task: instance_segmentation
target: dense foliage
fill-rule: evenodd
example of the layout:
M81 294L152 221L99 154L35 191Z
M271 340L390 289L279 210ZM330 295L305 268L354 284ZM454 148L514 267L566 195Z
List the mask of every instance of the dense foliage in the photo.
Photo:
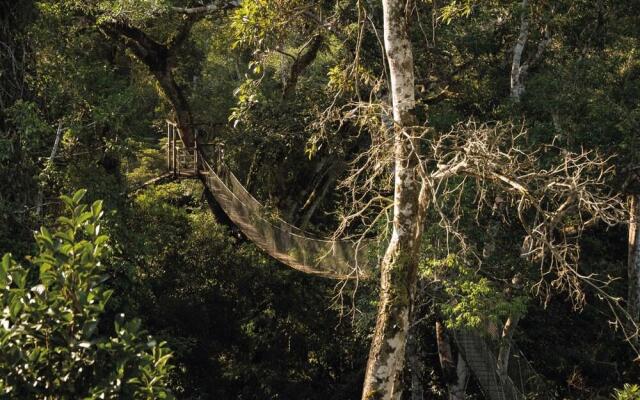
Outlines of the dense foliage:
M376 281L339 284L293 271L264 254L241 234L197 180L166 181L139 187L165 172L166 118L197 135L206 151L223 148L225 160L247 188L274 214L316 234L331 235L349 209L349 168L359 155L383 142L388 124L389 86L382 42L382 2L334 0L223 1L161 0L0 0L0 251L5 255L0 272L0 391L13 398L126 398L359 399L376 307ZM414 0L407 14L414 54L418 119L436 138L469 121L523 127L518 143L524 151L541 148L538 168L547 169L569 152L594 151L602 155L613 172L606 177L607 192L624 197L638 194L637 164L640 145L640 5L632 0L484 1ZM546 388L530 396L575 399L638 398L639 367L621 316L628 294L626 220L613 227L593 223L580 236L579 274L603 276L610 299L619 299L619 309L588 284L580 286L584 301L577 305L574 294L553 285L545 264L521 258L525 233L515 217L520 210L492 187L477 197L477 188L455 178L443 184L440 208L430 210L420 254L419 285L405 377L405 397L444 398L453 378L441 364L436 322L450 332L463 329L496 333L514 323L512 339ZM383 208L392 195L392 167L384 156L377 164L376 196L366 197ZM515 99L512 86L513 54L525 20L523 92ZM387 242L388 214L382 213L366 235ZM453 216L465 242L440 221L443 214ZM467 395L482 399L482 387L471 377ZM83 187L92 206L81 205ZM365 229L356 223L347 232L358 233ZM60 192L78 194L59 200Z

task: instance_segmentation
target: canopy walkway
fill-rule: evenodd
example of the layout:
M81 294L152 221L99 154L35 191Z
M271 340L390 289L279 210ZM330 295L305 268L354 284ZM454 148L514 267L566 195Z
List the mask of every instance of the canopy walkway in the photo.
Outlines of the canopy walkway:
M530 393L536 393L545 398L552 398L545 396L548 391L546 384L542 378L533 368L522 352L512 342L506 377L498 373L496 351L498 343L486 336L481 335L478 331L458 330L453 333L453 338L460 353L478 382L482 392L488 400L523 400L530 397L524 395Z
M247 238L272 257L292 268L310 274L335 279L366 279L371 276L379 260L375 252L367 243L344 240L324 239L296 227L277 217L271 217L267 209L251 195L224 162L221 152L215 151L210 154L201 149L196 137L195 148L185 148L179 140L179 133L175 124L167 120L167 168L174 177L198 177L228 217L243 233ZM509 365L508 377L501 379L497 371L497 358L494 351L497 345L476 332L456 331L453 337L458 349L475 377L488 400L516 400L525 399L524 393L541 391L542 381L520 352L513 345Z
M277 217L271 217L264 206L250 194L225 164L219 151L211 155L199 148L197 142L194 149L185 149L177 139L178 135L176 125L168 122L167 132L169 145L167 151L167 165L175 175L184 176L191 174L200 178L220 206L230 219L242 232L247 238L272 257L290 267L306 273L334 279L366 279L378 263L371 247L364 241L359 242L347 240L325 239L304 231Z

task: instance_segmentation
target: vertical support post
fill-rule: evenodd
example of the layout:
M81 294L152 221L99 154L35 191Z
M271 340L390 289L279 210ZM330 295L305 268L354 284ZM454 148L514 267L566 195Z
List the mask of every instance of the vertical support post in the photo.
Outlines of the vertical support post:
M166 158L167 166L167 171L171 171L171 136L170 125L168 121L166 121L167 133L167 144L166 142L167 150Z
M199 170L198 149L198 131L196 128L195 132L194 145L194 171L195 175L197 175Z
M172 135L172 144L173 152L172 156L173 170L174 175L177 175L178 172L177 159L176 137L175 126L174 124L171 125Z

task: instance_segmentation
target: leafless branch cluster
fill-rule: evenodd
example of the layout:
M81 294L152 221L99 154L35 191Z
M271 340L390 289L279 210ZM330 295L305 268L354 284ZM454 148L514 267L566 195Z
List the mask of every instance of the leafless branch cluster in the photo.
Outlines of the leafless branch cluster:
M456 126L447 133L435 135L423 126L405 130L417 145L414 154L420 158L419 172L430 193L430 211L439 217L439 224L451 248L480 264L485 260L467 240L465 229L462 225L465 214L473 214L478 223L482 214L491 213L522 232L521 257L528 262L539 265L540 276L531 289L543 299L548 300L553 292L563 292L569 295L577 310L585 304L587 287L611 309L613 325L621 330L636 353L640 353L631 340L639 336L640 328L624 307L623 299L612 294L609 286L614 279L603 274L583 273L578 266L580 251L578 241L586 228L599 222L610 227L628 219L623 199L610 191L607 182L614 172L610 158L603 157L594 151L569 152L553 145L531 145L526 130L510 123L482 124L471 121ZM361 128L361 134L371 135L369 148L354 158L347 176L341 183L341 189L347 193L347 204L342 213L342 223L334 235L343 237L349 227L360 226L360 240L371 231L382 237L388 234L393 206L393 125L385 104L365 102L346 105L340 110L336 110L340 124L352 124ZM474 201L469 203L469 191L475 194Z
M533 149L526 148L526 132L509 124L478 124L472 121L458 126L430 143L431 153L426 162L437 167L430 174L434 206L437 210L438 199L450 196L452 192L459 192L464 185L473 182L476 192L477 211L487 205L501 210L506 219L513 213L525 232L522 248L522 257L540 264L541 280L534 286L538 294L546 294L552 288L567 291L578 308L585 300L582 287L585 282L602 288L610 282L592 274L584 275L578 269L579 248L576 242L585 228L598 221L611 226L625 219L624 203L620 196L611 194L606 185L606 178L614 172L608 160L591 151L573 153L551 146L544 146ZM456 232L456 217L445 219L444 227ZM490 202L487 193L499 193ZM448 183L455 177L455 186Z
M319 114L318 122L314 126L319 133L313 146L319 148L321 142L330 141L332 136L339 136L345 131L350 131L361 139L368 138L366 150L361 152L351 161L345 178L340 181L338 187L345 195L344 208L336 212L340 223L333 235L334 239L353 239L358 254L361 247L376 251L370 237L376 236L380 244L390 235L388 222L392 220L393 204L393 169L394 163L392 122L391 111L387 105L377 101L359 102L352 102L339 106L335 104L339 96L335 96L334 103ZM350 315L353 323L359 312L355 295L359 286L357 270L354 270L354 280L340 282L336 285L333 306L340 310L341 316ZM345 297L350 299L349 307L345 309Z

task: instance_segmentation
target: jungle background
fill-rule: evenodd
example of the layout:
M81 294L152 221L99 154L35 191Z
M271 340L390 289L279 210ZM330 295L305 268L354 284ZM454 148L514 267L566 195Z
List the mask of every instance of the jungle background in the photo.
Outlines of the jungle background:
M86 281L109 290L96 328L101 336L119 335L121 314L138 323L127 325L132 335L109 343L137 343L136 337L150 335L163 344L144 347L170 356L167 363L135 366L161 378L161 389L150 383L134 393L141 398L228 399L359 399L376 307L376 280L346 286L291 270L264 254L231 225L197 180L185 179L139 188L143 183L166 172L166 120L183 111L203 142L224 143L225 159L252 194L280 216L317 234L332 232L340 222L344 198L339 185L355 156L370 144L362 133L385 121L378 114L356 121L340 114L356 101L373 105L386 103L384 59L381 50L381 6L377 1L293 0L200 3L188 0L0 1L0 253L12 253L4 268L15 272L27 255L54 254L52 259L61 260L60 248L49 249L43 226L53 229L81 203L102 205L86 218L75 215L69 226L83 227L100 219L106 242L89 233L88 240L107 249L100 256L100 279ZM461 121L508 122L526 130L526 142L532 146L547 144L571 151L592 150L604 155L614 170L607 182L612 194L634 195L640 143L640 2L606 0L456 1L413 0L411 30L420 118L437 132L448 132ZM577 305L570 293L551 288L542 294L532 289L540 278L540 266L520 259L521 233L512 223L496 225L490 206L476 216L473 194L464 193L461 205L469 211L463 221L470 245L480 248L490 240L494 246L480 266L465 266L446 251L447 231L437 224L430 225L424 234L418 298L406 368L406 398L446 398L451 377L440 363L436 324L455 329L502 322L516 314L520 320L512 338L545 385L544 393L528 393L533 398L638 398L640 390L622 386L639 382L637 357L607 302L586 286L584 303ZM606 288L624 307L628 292L628 220L614 226L592 225L581 236L580 271L614 278ZM521 96L515 100L509 88L514 49L525 17L530 27L522 60L527 63ZM67 399L87 387L105 387L110 372L99 368L101 353L85 365L93 378L76 382ZM11 398L46 398L54 389L23 388L25 380L1 382ZM47 357L36 355L29 359L63 391L67 381L57 378ZM38 257L25 261L26 281L37 281ZM73 375L85 351L60 364ZM472 376L466 390L468 398L484 398ZM1 370L16 370L17 359L0 356ZM143 344L101 349L113 357ZM5 326L0 347L12 345ZM11 308L11 317L36 312ZM82 289L60 287L61 302L69 291ZM85 188L87 194L59 199ZM9 291L3 293L8 310L11 303Z

